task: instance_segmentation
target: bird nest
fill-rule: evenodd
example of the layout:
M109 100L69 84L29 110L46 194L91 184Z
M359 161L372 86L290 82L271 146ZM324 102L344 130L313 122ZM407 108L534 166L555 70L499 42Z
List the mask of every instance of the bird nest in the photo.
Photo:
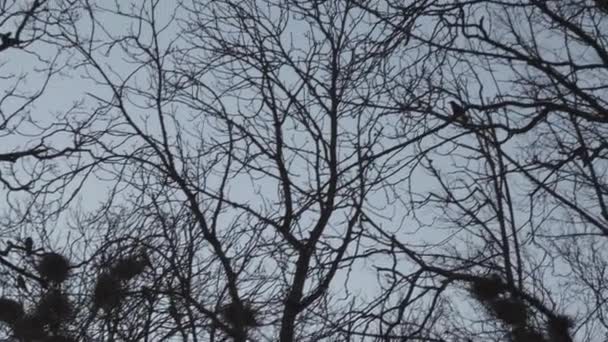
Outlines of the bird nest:
M101 273L98 278L95 285L94 296L93 300L96 307L102 308L105 310L110 310L120 305L123 294L121 281L118 277L110 273Z
M528 310L525 304L520 300L512 298L503 298L492 301L489 306L492 310L497 318L510 325L525 325L528 317Z
M50 336L45 339L44 342L75 342L78 341L74 338L70 336L60 335L56 335L54 336Z
M6 298L0 298L0 321L2 321L11 324L15 322L19 319L24 315L24 310L21 304L14 300Z
M38 271L43 278L49 281L53 282L60 283L66 280L69 274L70 267L69 262L65 257L60 254L56 253L45 253L42 257L38 265Z
M543 334L529 327L516 327L512 332L512 342L539 342L546 341Z
M12 324L13 332L16 337L21 340L28 341L41 340L46 337L46 333L44 327L44 323L42 319L34 315L25 315Z
M570 317L562 315L556 315L558 316L551 317L548 322L548 328L549 334L554 341L566 341L570 340L570 329L573 327L574 323Z
M72 306L67 296L59 290L51 290L41 298L36 308L36 315L46 322L53 324L64 322L71 318L72 310Z
M146 258L140 257L130 256L119 260L113 265L110 271L113 275L122 280L129 280L133 278L138 275L142 274L149 263Z
M226 322L228 322L231 326L236 327L250 327L258 325L256 317L256 313L254 309L248 304L243 304L240 310L238 303L233 302L228 304L221 308L221 313Z
M486 278L479 278L474 281L470 289L471 291L479 300L486 301L496 298L505 291L505 287L501 280L499 276L495 275L491 276Z

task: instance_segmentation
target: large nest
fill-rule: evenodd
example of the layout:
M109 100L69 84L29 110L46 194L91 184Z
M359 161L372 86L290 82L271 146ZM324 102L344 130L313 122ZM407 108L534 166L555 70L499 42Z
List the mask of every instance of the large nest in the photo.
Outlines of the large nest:
M560 315L556 315L558 316L551 317L548 322L548 329L549 335L553 341L558 342L571 342L572 340L570 336L570 329L573 327L574 323L568 316Z
M24 310L22 306L19 302L6 298L0 298L0 321L5 322L11 324L15 322L19 319L24 316Z
M62 335L57 335L53 336L50 336L43 340L45 342L75 342L77 341L74 337Z
M546 340L540 332L536 331L529 327L516 327L512 332L512 342L545 342Z
M526 324L528 317L528 310L525 304L520 300L513 298L503 298L492 301L489 305L492 310L497 318L510 325L517 326L522 326Z
M491 300L496 298L505 291L505 287L503 283L498 275L492 275L486 278L481 278L477 279L473 282L470 290L478 299L482 301L486 301Z
M38 270L41 276L45 279L52 282L60 283L66 280L68 276L70 268L69 261L65 257L60 254L56 253L45 253L42 257L38 265Z
M250 327L258 325L256 318L256 314L254 310L250 305L246 304L243 305L241 310L236 302L231 303L226 305L221 309L221 313L224 318L231 326L236 327Z
M108 311L120 305L123 296L122 285L120 279L111 273L101 273L98 278L95 286L93 302L94 302L95 306Z
M148 258L131 256L119 260L113 265L110 271L113 275L122 280L129 280L143 273L145 269L149 264Z
M72 311L72 306L67 296L59 290L51 290L42 297L36 308L36 316L40 317L45 322L52 324L57 324L68 321L71 317Z
M26 341L42 340L46 337L46 333L44 327L44 322L38 317L34 315L25 315L14 323L12 326L14 335L19 339Z

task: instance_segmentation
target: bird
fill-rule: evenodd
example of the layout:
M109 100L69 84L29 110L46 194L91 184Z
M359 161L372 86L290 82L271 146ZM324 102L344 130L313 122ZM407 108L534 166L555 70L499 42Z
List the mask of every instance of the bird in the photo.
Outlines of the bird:
M468 121L468 117L467 117L465 109L460 105L454 101L450 101L449 103L452 109L452 115L453 119L465 125Z
M33 240L31 237L27 237L25 241L25 249L26 253L28 256L33 254Z
M20 43L19 39L15 38L12 37L12 33L8 32L9 33L0 33L0 50L3 50L8 48L19 44Z
M18 288L25 289L27 289L26 283L24 277L20 275L18 275L17 280L17 284Z

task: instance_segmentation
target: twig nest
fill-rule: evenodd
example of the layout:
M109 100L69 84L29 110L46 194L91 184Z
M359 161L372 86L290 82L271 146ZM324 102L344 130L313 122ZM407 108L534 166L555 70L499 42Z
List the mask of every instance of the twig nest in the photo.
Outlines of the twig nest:
M76 339L70 336L61 335L57 335L55 336L50 336L45 339L44 338L44 342L76 342Z
M72 310L72 306L67 296L59 290L51 290L42 297L36 308L36 316L40 318L45 322L56 324L67 321L71 318Z
M145 269L149 264L147 258L131 256L119 260L113 265L110 271L113 275L122 280L129 280L143 273Z
M500 294L504 292L505 288L503 283L498 275L493 275L486 278L480 278L475 280L472 285L470 290L478 299L482 301L486 301L491 300L497 298Z
M15 322L19 319L24 316L24 310L22 306L19 302L6 298L0 298L0 321L11 324Z
M46 333L44 329L44 322L38 317L34 315L25 315L14 323L12 326L14 335L18 338L25 341L40 340L46 338Z
M528 312L527 308L523 302L514 298L503 298L492 301L489 305L494 312L497 318L510 325L525 325L528 317Z
M516 327L512 332L512 342L542 342L547 341L542 334L528 327Z
M122 287L120 279L111 273L103 273L98 276L95 287L93 301L95 306L108 311L120 305L122 297Z
M559 342L571 342L570 330L574 324L572 320L567 316L563 315L559 315L550 318L548 322L548 331L552 341Z
M67 279L69 272L70 266L68 261L65 257L60 254L56 253L45 253L42 257L38 265L38 270L41 276L45 279L52 282L61 283Z
M224 318L228 323L234 327L250 327L258 325L256 318L256 314L252 307L248 304L244 304L242 310L239 309L239 305L234 302L226 305L221 309L221 313Z

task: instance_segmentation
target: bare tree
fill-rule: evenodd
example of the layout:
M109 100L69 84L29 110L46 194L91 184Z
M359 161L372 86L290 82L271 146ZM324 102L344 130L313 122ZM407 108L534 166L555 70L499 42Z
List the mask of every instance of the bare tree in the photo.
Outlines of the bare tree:
M179 5L173 13L161 12L159 2L142 2L141 6L128 8L93 6L87 8L98 37L75 29L86 25L81 17L79 23L60 25L58 39L77 51L81 69L100 89L89 97L100 106L93 109L88 121L96 123L71 133L94 141L92 157L101 175L112 175L110 197L97 214L80 214L72 225L90 245L73 260L84 270L105 267L95 260L130 247L127 241L148 246L156 275L146 285L157 297L157 305L149 307L147 328L140 336L125 317L125 306L106 324L84 323L88 334L106 339L171 338L214 340L317 340L338 335L348 339L357 338L358 330L350 331L357 320L383 308L383 293L376 293L369 299L359 299L351 293L350 273L364 267L363 260L370 255L360 247L366 240L362 212L376 209L380 199L406 163L417 161L411 146L446 124L421 125L424 110L419 99L429 97L428 91L414 83L406 85L391 80L424 72L424 66L389 59L396 50L404 56L425 52L416 47L398 48L400 35L385 37L383 27L369 25L366 14L351 4L266 3L221 1L209 3L195 1ZM119 30L100 19L103 14L121 21L129 30ZM378 329L375 320L368 322L370 332ZM302 26L302 33L294 36L292 27ZM388 97L401 92L399 100Z
M486 300L475 300L472 307L485 307L481 315L471 314L471 307L459 304L455 311L472 321L465 324L459 318L450 323L450 334L465 339L484 330L483 339L508 338L515 340L590 341L600 340L605 336L603 275L601 269L605 268L603 250L607 216L605 206L605 100L603 74L606 69L604 24L606 15L600 2L519 1L509 2L476 1L465 3L433 2L426 9L434 29L412 33L412 40L429 44L439 51L451 68L443 73L442 83L435 86L438 92L463 104L468 120L437 137L441 147L431 152L423 166L435 178L438 188L434 191L410 189L418 195L419 217L430 208L437 208L439 221L432 222L433 230L444 227L447 238L430 251L407 247L403 241L401 251L430 274L437 274L471 292L481 279L497 279L505 288L505 298L515 298L524 304L520 317L528 314L533 321L521 321L527 332L537 334L535 338L518 335L523 331L496 316L496 309ZM360 1L359 6L375 16L378 21L395 22L400 18L401 2L386 1L374 5ZM497 337L495 326L480 327L477 323L485 316L498 324L502 331ZM427 227L429 221L420 219L421 227ZM395 24L394 31L402 30Z
M5 226L37 226L40 234L7 245L0 260L16 285L7 284L3 303L22 317L36 317L39 336L24 336L14 318L4 319L7 333L25 340L66 336L80 340L138 341L159 340L228 341L599 341L606 332L604 317L604 241L608 217L605 207L605 126L603 91L605 10L594 2L522 1L504 2L381 1L197 0L173 2L153 0L111 4L103 1L30 2L14 16L31 23L4 37L1 54L43 43L55 48L67 76L84 79L81 101L16 149L0 153L0 164L13 169L32 159L39 163L30 181L15 172L5 183L14 201ZM70 304L70 316L59 324L39 319L39 308L60 292ZM54 279L39 266L51 254L68 261L69 276ZM33 105L32 100L5 120L16 121ZM40 56L50 83L54 63ZM62 229L48 233L51 222L60 222ZM97 203L76 203L77 198L94 198ZM27 298L16 306L12 298Z

